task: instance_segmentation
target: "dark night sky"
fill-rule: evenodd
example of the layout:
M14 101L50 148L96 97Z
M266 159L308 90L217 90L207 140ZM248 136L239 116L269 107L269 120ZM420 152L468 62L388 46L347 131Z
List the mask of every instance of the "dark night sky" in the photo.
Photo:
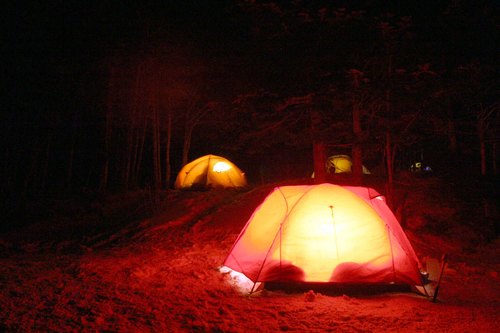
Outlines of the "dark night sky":
M111 48L120 44L138 43L144 38L147 30L161 30L172 38L177 38L195 41L202 46L207 43L212 47L232 47L227 43L246 38L246 27L239 29L245 22L238 22L239 18L229 16L228 11L232 5L232 1L187 1L140 2L100 1L61 1L35 2L22 6L14 4L4 10L4 46L6 46L7 68L10 77L17 75L16 81L25 80L28 84L39 79L44 69L70 63L86 63L98 61ZM447 48L456 54L450 56L473 55L492 59L496 54L498 37L480 31L489 32L491 23L483 20L482 16L471 8L490 1L466 2L462 9L466 11L470 8L472 17L465 23L457 22L455 40L448 40ZM439 37L439 28L432 13L441 11L448 6L449 1L416 1L394 4L392 10L401 15L411 15L425 24L423 28L425 38ZM351 7L369 8L373 11L379 10L379 1L349 1ZM491 3L486 8L497 8ZM337 1L339 7L345 2ZM312 2L318 6L321 1Z
M177 1L152 2L154 4L139 2L124 3L119 1L51 1L47 3L42 2L24 6L15 6L7 11L8 15L6 27L7 43L14 55L32 59L40 57L51 58L55 61L59 60L91 57L115 44L136 41L143 38L148 25L159 27L176 33L197 34L205 30L215 31L220 28L219 33L225 29L219 25L225 18L223 9L216 10L216 2L221 9L223 2L217 2Z
M137 2L105 1L65 1L31 2L23 5L13 4L4 10L3 35L5 76L8 80L7 93L12 102L19 102L18 97L28 96L24 102L29 103L30 98L39 99L41 94L50 95L51 82L58 79L53 76L72 70L79 71L78 67L88 67L97 64L114 48L121 47L132 49L141 43L152 32L166 39L189 41L202 47L214 41L221 42L236 38L234 25L229 28L225 9L228 1L209 2L189 1ZM45 101L50 96L44 96Z
M8 81L7 93L15 103L18 96L33 95L35 99L40 97L48 88L62 67L69 68L99 63L109 50L121 45L130 46L140 44L151 31L167 40L189 41L203 51L209 49L230 52L248 40L248 22L234 14L234 1L172 1L154 2L88 1L62 1L32 2L22 5L15 2L3 9L3 35L5 77ZM462 1L458 17L467 17L467 22L454 22L452 38L442 38L444 31L437 21L435 14L445 11L453 1L416 1L393 4L391 9L386 1L335 1L338 8L348 2L351 8L366 8L368 13L380 11L381 3L399 15L412 15L415 21L420 22L421 38L428 39L429 47L442 47L449 62L457 62L474 57L492 62L497 58L499 37L491 35L491 27L494 23L487 21L496 15L483 15L481 11L498 10L492 1ZM319 9L322 1L306 2Z
M193 0L171 1L151 2L93 1L43 1L20 5L17 1L3 9L4 80L6 85L4 92L8 99L3 117L5 142L10 142L18 154L31 153L32 143L42 139L47 127L55 125L58 131L67 131L69 137L76 114L81 114L80 122L96 122L100 115L96 113L96 104L106 87L104 59L115 49L121 48L135 51L145 45L145 41L165 43L189 43L201 55L212 53L226 57L233 54L245 55L245 48L251 49L257 57L247 59L245 63L256 65L255 76L266 74L258 62L267 58L251 42L251 22L240 13L236 14L234 1L197 1ZM492 34L497 23L489 21L496 15L484 11L498 12L498 6L495 1L461 1L456 18L467 18L467 22L448 20L454 25L442 27L437 15L447 9L454 10L453 1L426 1L396 2L389 8L385 1L366 0L361 1L326 1L338 8L346 4L353 9L366 9L368 14L374 16L389 9L399 16L411 15L418 24L420 43L430 50L429 61L441 52L447 63L452 66L475 59L495 65L498 53L499 36ZM306 52L299 41L292 41L290 45L299 53ZM286 58L287 50L277 50L274 55L277 60ZM320 8L324 0L306 2L310 7ZM90 142L95 145L99 138L97 133L89 134ZM289 1L277 1L278 4L289 4ZM103 126L97 122L94 127ZM86 119L85 114L92 114Z
M198 41L202 43L207 35L214 37L211 41L227 47L227 41L246 38L244 28L238 31L238 26L242 24L237 17L230 17L229 11L233 6L231 1L169 1L160 2L133 2L125 4L119 1L61 1L35 2L22 6L13 4L5 9L4 44L7 48L7 56L13 66L7 63L7 67L22 75L38 71L47 66L53 66L59 63L96 61L108 49L118 44L139 42L143 39L148 29L163 30L165 34ZM490 3L485 10L498 7L488 1L471 2L466 0L461 10L470 11L472 17L461 25L457 22L457 37L449 43L455 43L455 52L466 54L474 51L477 56L490 57L495 55L495 47L499 44L492 43L492 39L498 41L498 37L487 34L481 34L481 30L490 31L491 22L487 22L472 6ZM423 29L425 38L440 37L433 13L442 11L449 5L449 1L416 1L394 4L391 9L399 15L411 15L425 24ZM374 12L380 9L380 1L349 1L351 7L367 8ZM321 1L312 2L318 7ZM339 7L345 2L337 1Z

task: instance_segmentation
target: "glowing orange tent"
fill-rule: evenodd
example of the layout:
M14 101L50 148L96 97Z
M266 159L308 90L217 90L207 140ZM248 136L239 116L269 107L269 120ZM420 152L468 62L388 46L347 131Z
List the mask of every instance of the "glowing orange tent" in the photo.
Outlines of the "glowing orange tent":
M206 155L192 161L184 166L179 173L176 179L175 188L180 189L216 187L242 187L247 185L246 179L244 173L234 164L228 160L226 158L214 155Z
M254 283L276 281L354 283L423 285L419 262L412 247L397 220L386 204L384 197L371 188L340 186L326 183L320 185L286 186L275 188L255 211L240 234L225 261L224 265L235 271L243 274Z

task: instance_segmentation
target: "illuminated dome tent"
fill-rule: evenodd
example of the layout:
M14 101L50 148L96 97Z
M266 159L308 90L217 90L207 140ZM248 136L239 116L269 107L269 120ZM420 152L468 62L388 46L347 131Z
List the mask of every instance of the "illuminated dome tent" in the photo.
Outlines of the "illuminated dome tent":
M244 173L234 164L228 160L222 157L214 155L205 155L185 165L178 174L175 184L175 188L180 189L215 187L242 187L247 185L246 179Z
M284 186L275 188L255 211L238 237L223 265L234 271L241 273L253 283L252 290L260 282L295 282L371 284L400 284L423 286L420 264L412 247L397 220L386 204L385 199L372 188L341 186L326 183L318 185Z

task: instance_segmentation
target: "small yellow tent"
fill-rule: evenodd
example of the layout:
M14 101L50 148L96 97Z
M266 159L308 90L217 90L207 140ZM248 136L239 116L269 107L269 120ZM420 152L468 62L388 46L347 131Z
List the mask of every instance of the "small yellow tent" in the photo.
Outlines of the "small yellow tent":
M327 163L327 172L330 173L348 173L352 172L352 161L349 155L333 155L328 158ZM370 172L363 164L362 168L362 172L365 174L370 174Z
M178 174L175 184L175 188L180 189L198 188L217 187L242 187L247 185L245 174L234 164L228 160L226 158L214 155L205 155L185 165Z

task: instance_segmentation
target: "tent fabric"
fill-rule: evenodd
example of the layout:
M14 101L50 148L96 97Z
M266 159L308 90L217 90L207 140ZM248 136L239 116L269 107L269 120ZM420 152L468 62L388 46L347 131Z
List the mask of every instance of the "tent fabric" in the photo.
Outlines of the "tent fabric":
M352 161L349 155L334 155L327 158L327 172L330 173L348 173L352 172ZM370 172L363 164L362 168L362 172L365 174L370 174Z
M175 188L180 189L215 187L243 187L247 185L245 174L233 163L226 159L226 158L214 155L206 155L192 161L184 166L180 171L176 179Z
M385 202L385 198L371 188L342 186L325 183L318 185L284 186L275 188L255 211L242 230L223 265L241 273L254 282L288 282L367 283L371 284L388 283L423 285L419 268L420 264L412 247L397 220Z

